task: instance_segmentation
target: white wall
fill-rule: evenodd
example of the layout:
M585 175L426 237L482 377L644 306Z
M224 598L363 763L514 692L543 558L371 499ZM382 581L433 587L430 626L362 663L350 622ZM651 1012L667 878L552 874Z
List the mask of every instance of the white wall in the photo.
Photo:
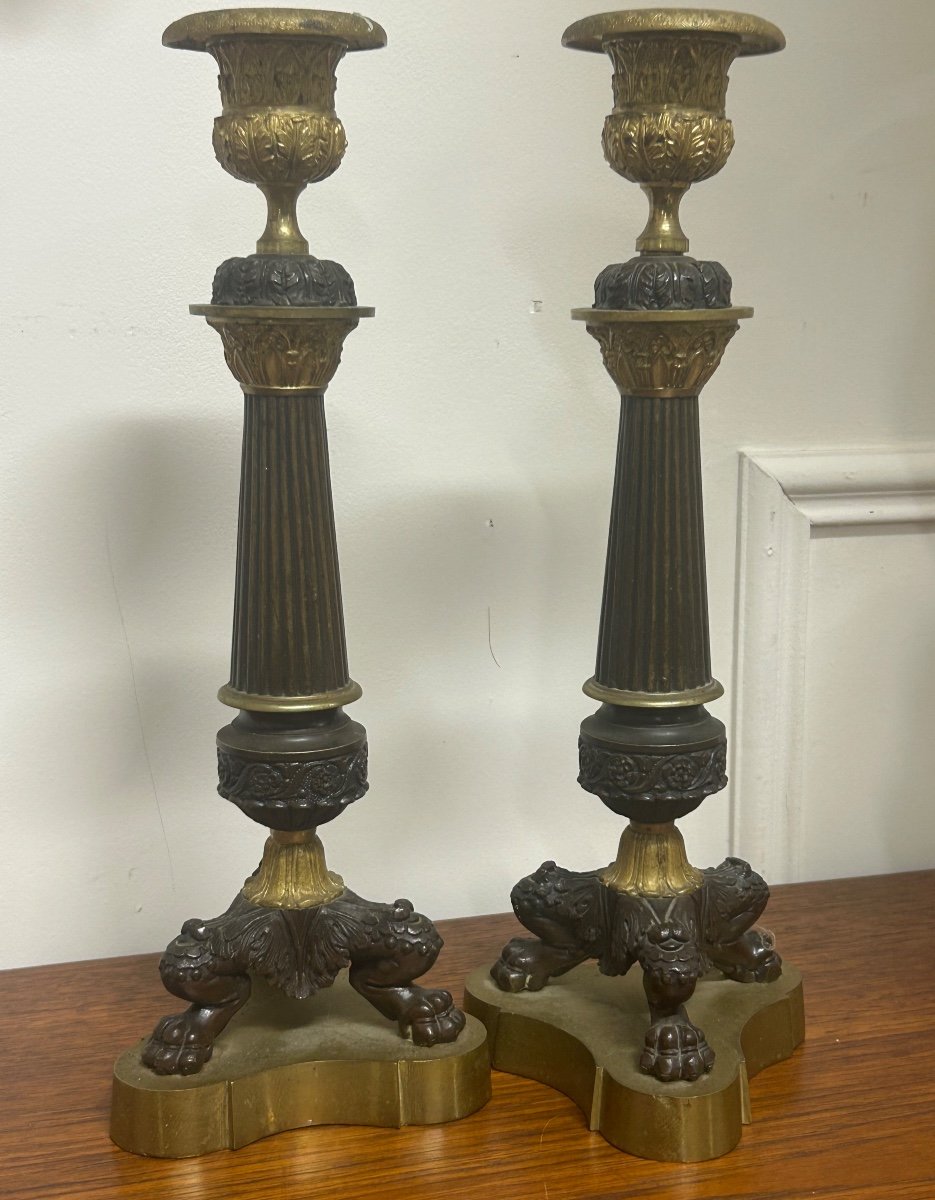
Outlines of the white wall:
M871 530L845 537L819 537L812 540L812 602L808 619L813 648L806 681L804 713L810 744L805 760L804 795L816 801L804 806L798 873L805 877L859 874L876 870L881 861L916 867L935 866L935 821L931 814L932 667L935 662L935 627L932 620L932 599L935 594L935 533L931 525L924 531ZM832 797L846 797L846 810L819 802L830 781Z
M929 680L933 655L931 600L935 587L935 449L921 445L887 449L854 446L781 452L742 453L730 773L733 781L731 840L774 881L930 867L935 860L935 821L931 818L926 746L934 712Z
M365 11L389 30L387 50L348 57L339 69L338 107L351 142L342 170L302 198L301 220L314 252L344 262L378 316L351 336L328 402L351 666L366 695L351 711L371 732L371 793L325 831L330 863L358 892L390 900L403 893L437 918L503 910L513 881L549 856L581 870L611 858L621 822L575 785L577 723L592 707L578 689L592 670L618 403L595 346L567 309L590 302L592 278L606 263L627 258L645 217L643 196L604 166L598 139L611 98L609 61L561 49L563 27L600 6L583 0L371 0ZM210 58L161 49L162 27L188 10L176 0L4 0L0 6L4 259L0 441L2 500L3 828L5 913L0 966L125 953L161 947L186 917L221 912L257 861L264 833L215 795L214 732L230 715L213 697L227 677L241 400L214 333L187 313L188 302L207 300L216 263L250 250L262 226L262 198L214 163L209 136L219 102ZM734 275L736 301L756 306L703 399L703 422L713 649L718 677L732 681L739 449L935 442L928 329L934 311L930 201L935 181L934 5L927 0L770 0L755 7L786 31L784 54L734 64L728 102L738 143L726 170L688 195L682 217L696 254L720 259ZM812 847L801 869L812 875L905 867L878 814L862 835L880 850ZM755 811L757 794L715 796L683 824L695 862L717 862L729 848L730 803ZM801 804L827 807L811 827L832 837L845 798L805 769ZM906 767L899 812L933 828L922 770ZM930 673L887 674L931 714ZM839 658L816 658L807 704L814 709ZM842 654L851 655L873 613L857 605ZM861 561L849 552L826 567L861 587ZM927 550L915 544L907 569L925 580ZM917 530L891 542L884 561L895 564ZM916 630L929 595L908 589ZM880 702L880 738L901 737Z

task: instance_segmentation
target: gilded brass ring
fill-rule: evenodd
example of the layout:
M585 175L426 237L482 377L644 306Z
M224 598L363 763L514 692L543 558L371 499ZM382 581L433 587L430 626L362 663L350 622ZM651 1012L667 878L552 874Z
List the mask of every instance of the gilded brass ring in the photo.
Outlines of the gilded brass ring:
M734 322L752 317L754 312L753 307L741 306L720 308L676 309L661 310L657 309L628 310L624 309L599 309L591 307L579 307L571 310L571 319L585 321L590 325L621 324L705 322L710 325Z
M193 304L188 308L192 315L204 316L215 321L255 321L259 319L270 321L281 321L331 319L349 321L373 317L375 313L375 307L344 306L254 305L231 305Z
M274 696L242 692L226 684L219 689L217 696L220 702L230 707L251 711L264 712L286 712L317 711L338 708L357 700L362 696L362 687L352 680L341 689L304 696Z
M603 703L627 707L652 708L683 707L705 704L721 697L724 693L724 687L716 678L697 688L673 692L646 692L612 688L601 684L592 677L584 683L582 690L586 695Z
M285 386L262 385L240 382L241 391L246 395L265 396L278 396L284 398L295 398L313 395L323 395L325 390L321 387Z

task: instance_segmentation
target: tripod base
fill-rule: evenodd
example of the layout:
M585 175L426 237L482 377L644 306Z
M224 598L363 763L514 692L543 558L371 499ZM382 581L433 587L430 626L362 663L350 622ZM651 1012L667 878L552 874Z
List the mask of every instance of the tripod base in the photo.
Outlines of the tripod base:
M331 987L308 1000L293 1000L255 979L251 997L218 1041L211 1058L196 1076L156 1075L141 1063L142 1043L122 1055L115 1065L110 1136L119 1147L146 1156L182 1158L243 1147L265 1136L288 1129L321 1124L348 1124L393 1127L441 1123L459 1119L481 1108L491 1096L485 1026L470 1017L457 1041L422 1048L406 1038L350 986L343 972Z
M475 969L467 980L464 1008L487 1026L493 1068L535 1079L568 1095L589 1116L589 1126L618 1148L640 1157L663 1161L695 1162L714 1158L734 1149L751 1117L747 1082L755 1073L790 1056L804 1038L803 994L800 974L786 961L781 976L773 982L739 985L715 970L698 982L691 1007L717 1057L712 1071L691 1082L662 1082L639 1070L639 1054L646 1025L646 997L637 971L622 978L602 975L594 963L586 963L551 981L542 991L504 992L493 982L486 967Z

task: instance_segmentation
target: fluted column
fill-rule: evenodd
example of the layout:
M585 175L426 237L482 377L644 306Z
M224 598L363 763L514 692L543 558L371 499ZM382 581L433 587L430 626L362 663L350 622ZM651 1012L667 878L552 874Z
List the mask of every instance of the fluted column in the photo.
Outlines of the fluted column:
M349 678L334 521L323 393L306 392L289 399L274 395L246 394L230 683L220 697L228 703L261 711L271 702L280 710L292 698L295 707L330 707L361 694Z
M673 399L626 395L621 398L619 437L595 675L591 689L651 695L691 692L712 685L709 646L699 434L698 396Z

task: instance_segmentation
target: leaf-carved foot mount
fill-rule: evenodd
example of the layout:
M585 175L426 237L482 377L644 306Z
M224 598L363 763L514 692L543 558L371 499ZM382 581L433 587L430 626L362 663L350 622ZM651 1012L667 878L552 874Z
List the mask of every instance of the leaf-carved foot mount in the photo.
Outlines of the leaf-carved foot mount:
M781 976L781 960L767 931L753 927L768 902L768 887L744 860L732 858L702 873L698 889L673 896L647 896L617 890L602 882L602 872L572 872L549 861L515 885L511 898L516 916L535 937L511 939L489 973L502 992L536 992L587 959L597 959L601 974L624 976L637 961L641 965L651 1024L639 1057L640 1069L664 1082L696 1079L713 1068L714 1053L701 1030L691 1022L685 1008L707 968L718 967L728 979L744 984L773 982Z
M143 1051L143 1063L158 1074L196 1074L211 1057L214 1041L249 997L251 976L258 976L291 998L305 999L333 983L340 970L350 968L350 984L384 1016L397 1022L401 1035L424 1047L456 1040L466 1021L445 990L422 988L412 982L431 968L443 943L433 924L403 899L391 905L368 901L345 889L335 900L305 909L282 909L253 904L240 893L225 914L208 921L189 920L168 948L159 966L163 982L171 993L189 1002L188 1010L161 1020Z
M401 1034L424 1046L455 1041L465 1024L464 1015L454 1004L451 994L443 989L425 989L411 982L433 965L443 941L431 921L413 910L411 902L400 898L392 905L373 904L347 892L330 905L339 911L345 921L360 919L367 932L366 938L357 940L350 953L351 969L349 977L352 986L386 1017L397 1022Z

